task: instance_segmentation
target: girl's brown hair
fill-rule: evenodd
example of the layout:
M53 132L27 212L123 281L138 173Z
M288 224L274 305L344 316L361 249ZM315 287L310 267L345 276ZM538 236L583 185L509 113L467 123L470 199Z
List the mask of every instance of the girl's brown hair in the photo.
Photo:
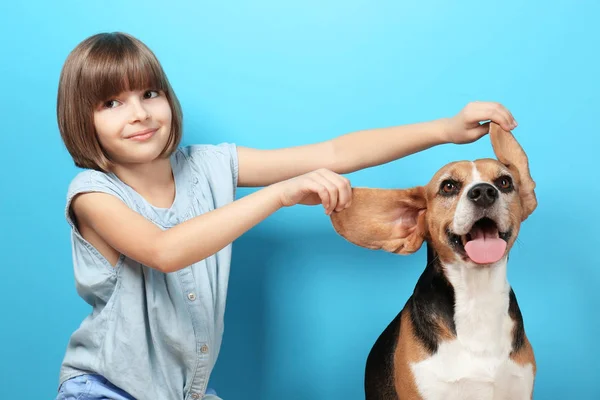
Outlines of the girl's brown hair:
M170 135L161 156L169 156L179 145L182 134L182 113L180 104L158 60L152 51L139 40L125 33L116 32L96 34L84 40L67 57L60 76L57 101L57 116L60 133L67 149L78 167L108 172L113 164L101 146L95 131L93 113L94 109L103 102L125 91L150 89L163 91L170 105L172 116L172 121Z

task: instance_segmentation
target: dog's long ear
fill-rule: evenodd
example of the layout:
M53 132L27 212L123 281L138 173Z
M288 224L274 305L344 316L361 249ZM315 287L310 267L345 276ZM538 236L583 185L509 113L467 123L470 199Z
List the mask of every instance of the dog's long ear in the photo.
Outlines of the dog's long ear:
M400 254L409 254L418 250L423 243L426 233L426 223L425 219L426 207L425 192L423 186L404 190L384 189L353 188L352 205L346 209L331 215L331 219L336 232L349 241L359 246L374 249L382 249L389 252Z
M490 125L490 136L495 155L501 163L508 167L514 177L518 179L517 186L521 201L523 211L522 216L523 221L534 211L537 206L537 201L535 191L536 185L531 176L529 168L528 159L526 154L515 138L512 133L504 130L498 125L492 122Z

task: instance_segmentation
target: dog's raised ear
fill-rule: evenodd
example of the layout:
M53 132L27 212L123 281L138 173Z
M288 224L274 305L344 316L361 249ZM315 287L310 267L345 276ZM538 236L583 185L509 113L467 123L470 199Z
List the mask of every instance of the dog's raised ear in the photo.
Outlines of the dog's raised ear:
M537 200L535 192L536 185L531 176L527 156L525 152L519 144L511 132L505 131L493 121L490 125L490 137L494 152L498 160L510 170L514 177L518 179L517 186L523 210L522 217L523 222L537 207Z
M427 228L425 219L426 207L425 191L423 187L417 187L403 190L387 189L353 188L352 203L347 209L331 214L331 220L337 233L349 241L359 246L372 249L382 249L391 253L408 254L415 252L420 248L425 238Z

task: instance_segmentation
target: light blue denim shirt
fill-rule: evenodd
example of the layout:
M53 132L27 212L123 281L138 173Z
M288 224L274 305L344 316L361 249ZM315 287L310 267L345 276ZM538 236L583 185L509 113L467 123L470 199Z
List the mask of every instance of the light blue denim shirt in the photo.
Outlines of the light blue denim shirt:
M71 336L60 371L60 383L72 377L87 373L98 373L137 399L170 400L203 398L211 372L218 356L224 327L223 322L231 259L231 244L216 254L176 272L165 274L122 255L114 267L92 246L80 234L72 219L70 204L75 195L85 192L104 192L113 195L162 229L167 229L186 220L234 201L238 174L238 162L235 144L218 144L180 147L171 157L176 189L175 201L169 209L151 206L144 198L114 175L91 170L82 171L70 183L67 199L66 217L72 228L72 241L75 282L79 295L92 306L91 312Z

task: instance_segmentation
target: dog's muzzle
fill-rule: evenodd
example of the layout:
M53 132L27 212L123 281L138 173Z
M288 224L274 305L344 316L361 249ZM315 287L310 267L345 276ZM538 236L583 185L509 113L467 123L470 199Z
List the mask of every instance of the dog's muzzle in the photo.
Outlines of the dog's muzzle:
M465 202L462 207L459 207L455 216L454 230L448 232L448 239L455 250L462 256L477 264L492 264L504 256L511 233L510 225L507 219L508 215L501 215L501 206L498 202L500 194L497 188L489 183L482 182L470 187L461 201Z

